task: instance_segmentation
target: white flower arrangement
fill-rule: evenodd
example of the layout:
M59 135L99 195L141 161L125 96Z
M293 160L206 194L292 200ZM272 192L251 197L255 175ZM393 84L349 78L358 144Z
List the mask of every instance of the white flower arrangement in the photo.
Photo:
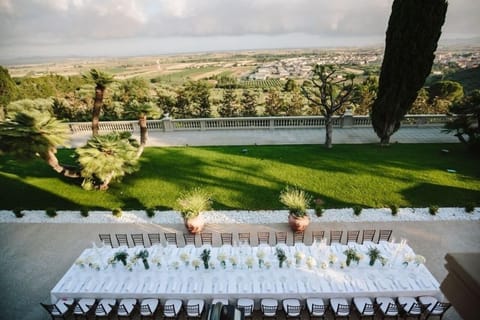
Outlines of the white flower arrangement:
M114 256L113 256L109 258L107 262L108 265L116 265L116 261L117 262Z
M388 263L388 259L382 256L379 257L381 258L379 258L382 265L382 267L386 265Z
M424 264L426 261L425 257L421 255L416 255L414 259L415 264L418 266L421 264Z
M236 266L238 264L238 260L236 256L230 256L229 258L230 264L231 262L232 266Z
M328 264L329 263L324 262L321 263L321 268L325 270L326 268L327 270Z
M209 268L211 269L215 269L216 267L216 263L213 261L209 261Z
M156 267L161 267L161 258L158 256L154 256L151 260L151 262L155 264L156 265L158 266Z
M271 267L271 262L269 261L265 261L265 263L264 264L267 269L270 269Z
M332 253L328 256L329 264L333 264L337 262L338 258L335 254Z
M101 270L100 269L100 265L96 263L89 263L89 267L97 271Z
M291 259L287 259L286 262L287 267L290 268L292 266L293 262Z
M130 262L128 263L127 263L126 267L128 271L132 271L133 269L134 264Z
M86 263L85 260L79 258L79 260L78 258L75 262L75 265L82 267L85 267Z
M171 263L171 267L175 269L176 270L178 269L180 265L179 261L174 261Z
M190 258L189 254L186 252L182 252L180 255L180 259L181 261L186 263L189 262Z
M404 256L404 260L402 264L405 266L409 266L407 265L415 260L415 255L411 254L405 254Z
M294 255L297 265L298 264L305 258L305 254L301 251L296 251Z
M308 256L306 260L306 264L309 269L311 269L317 265L317 261L312 256Z
M227 259L227 255L225 253L221 252L217 255L217 260L222 263L226 263L225 262Z
M246 258L245 263L246 265L250 270L253 266L254 262L254 258L251 256L250 256Z
M194 270L198 270L202 262L198 259L194 259L193 261L192 259L192 266L196 269Z
M346 261L342 261L340 264L340 268L342 269L346 267Z
M266 254L266 253L263 249L259 249L257 252L257 254L256 254L258 259L263 260L265 258Z

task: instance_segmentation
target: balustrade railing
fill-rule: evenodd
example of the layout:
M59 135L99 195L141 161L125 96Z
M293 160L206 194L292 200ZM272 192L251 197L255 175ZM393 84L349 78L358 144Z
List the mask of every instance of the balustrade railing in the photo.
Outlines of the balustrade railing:
M147 120L147 128L152 131L156 130L169 132L180 131L232 130L241 129L267 129L271 130L282 129L298 129L321 128L325 127L325 118L322 116L294 116L290 117L248 117L226 118L179 119L165 118L161 120ZM427 126L441 126L453 117L452 116L437 114L433 115L406 115L402 122L402 126L416 126L420 127ZM332 117L333 126L337 128L354 128L369 127L372 125L370 116L357 116L345 115ZM108 121L100 122L99 127L100 132L125 131L132 132L139 131L138 121ZM91 133L91 122L73 122L68 124L72 133Z

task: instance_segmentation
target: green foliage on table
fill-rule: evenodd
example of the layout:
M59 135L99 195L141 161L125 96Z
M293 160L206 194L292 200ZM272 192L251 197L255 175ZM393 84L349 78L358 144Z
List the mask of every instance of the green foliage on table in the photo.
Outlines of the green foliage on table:
M353 248L349 248L343 252L345 254L347 258L346 261L346 265L349 266L350 266L351 262L354 261L358 264L361 258L360 254Z
M278 247L276 249L276 255L279 262L279 268L281 268L283 267L283 263L287 260L287 257L284 250Z
M208 249L204 249L201 254L200 257L203 262L205 270L209 268L209 261L211 256L210 255L210 250Z
M376 248L369 248L368 252L369 260L369 265L372 266L374 265L376 260L379 259L381 260L382 258L381 254L380 256L380 251Z
M128 253L124 251L119 251L114 254L114 260L116 261L120 261L125 267L127 264Z

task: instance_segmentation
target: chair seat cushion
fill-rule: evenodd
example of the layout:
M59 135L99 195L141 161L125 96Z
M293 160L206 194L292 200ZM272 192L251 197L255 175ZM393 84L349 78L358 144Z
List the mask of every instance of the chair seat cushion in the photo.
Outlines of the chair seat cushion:
M318 311L318 307L317 309L316 307L314 311L313 305L318 306L325 306L323 299L319 298L307 298L306 301L307 308L309 313L314 316L324 316L322 315L326 312L324 311Z
M418 315L422 312L419 309L415 310L416 309L412 309L412 307L414 304L418 304L417 300L413 297L398 297L398 303L400 304L400 308L401 308L406 312L410 312L410 314L414 315Z
M123 305L125 308L125 310L120 310L119 308L118 315L122 316L126 316L130 315L134 308L137 302L136 299L122 299L119 304L119 305Z
M429 305L427 308L428 311L431 312L435 306L438 301L439 300L434 297L430 296L423 296L419 297L419 302L423 305Z
M111 306L115 305L116 304L116 300L114 299L103 299L99 302L99 306L102 305L104 310L100 309L102 308L97 307L95 314L97 316L105 316L109 314L111 312L112 308Z
M398 314L398 310L396 308L393 310L390 308L388 311L389 305L396 305L394 301L391 297L377 297L376 300L379 305L380 305L380 309L383 313L384 315L389 316L395 316Z
M354 304L358 311L364 315L369 316L373 316L375 311L371 310L366 311L365 309L365 305L368 304L373 305L373 303L371 299L367 297L355 297L353 300Z
M54 309L52 313L52 315L62 315L66 313L68 310L70 304L71 306L74 302L74 299L72 298L67 298L65 299L61 299L56 302L55 306L57 307L58 311Z
M82 298L77 302L77 306L78 304L84 312L88 312L95 303L95 299ZM82 310L75 309L74 314L82 314L81 311Z
M158 299L145 299L141 302L141 306L144 305L148 305L151 312L153 313L156 311L158 304ZM152 315L150 313L143 311L141 311L141 315L144 316Z
M175 313L171 312L165 310L164 313L165 317L176 317L179 312L180 311L182 306L182 302L181 300L173 299L169 299L165 301L165 305L173 305L175 310Z
M350 312L345 310L346 311L342 311L342 310L338 312L337 311L339 305L349 305L347 300L343 298L333 298L330 300L330 304L334 313L335 313L339 316L345 316L349 315Z

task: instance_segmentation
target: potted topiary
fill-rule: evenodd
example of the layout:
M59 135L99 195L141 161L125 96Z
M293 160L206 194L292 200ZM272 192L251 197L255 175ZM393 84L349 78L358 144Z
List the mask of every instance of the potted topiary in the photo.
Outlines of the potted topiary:
M303 190L296 187L287 186L284 190L281 191L279 199L281 203L285 205L288 209L290 214L288 220L289 224L293 231L297 232L301 232L305 230L309 224L310 220L307 214L307 209L311 201L311 196Z
M204 221L201 215L201 213L210 209L211 207L211 202L210 195L202 189L198 188L194 188L181 194L177 200L177 208L180 212L184 220L186 228L189 232L194 234L202 231L204 226Z

